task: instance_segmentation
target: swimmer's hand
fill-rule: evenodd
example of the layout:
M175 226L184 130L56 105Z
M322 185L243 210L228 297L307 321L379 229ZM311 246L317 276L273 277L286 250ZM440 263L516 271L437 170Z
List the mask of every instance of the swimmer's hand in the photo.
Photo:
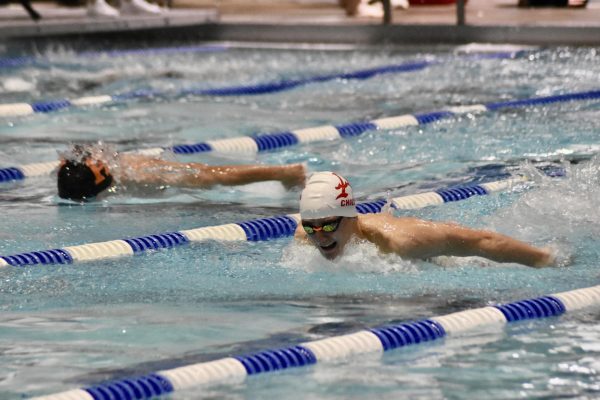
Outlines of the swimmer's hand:
M546 256L533 266L537 268L550 267L565 267L573 264L574 260L573 255L569 254L563 255L557 248L551 247L545 247L542 249L546 254Z
M296 187L303 187L305 183L306 175L306 170L305 165L301 163L291 164L283 167L281 181L281 182L287 191Z
M295 231L294 237L296 242L304 244L310 244L308 237L301 224L298 224L298 225Z

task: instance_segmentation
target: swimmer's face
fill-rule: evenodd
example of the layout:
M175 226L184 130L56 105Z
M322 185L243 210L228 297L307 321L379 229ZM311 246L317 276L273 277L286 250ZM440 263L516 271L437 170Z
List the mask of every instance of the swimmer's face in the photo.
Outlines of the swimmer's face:
M353 231L350 226L350 218L344 217L330 217L328 218L309 220L302 220L302 226L309 239L318 249L325 258L332 260L341 255L345 246L352 236Z

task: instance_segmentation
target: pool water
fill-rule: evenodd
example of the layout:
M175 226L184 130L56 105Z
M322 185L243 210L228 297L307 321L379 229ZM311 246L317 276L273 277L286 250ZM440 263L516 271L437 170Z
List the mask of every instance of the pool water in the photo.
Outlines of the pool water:
M555 248L567 266L539 270L511 264L501 265L474 258L415 261L380 255L372 245L358 244L337 262L326 261L314 250L285 239L262 242L206 242L134 257L80 264L3 268L0 277L0 398L27 398L194 363L343 334L366 328L423 318L599 284L600 159L592 153L600 141L600 101L584 101L463 116L415 127L371 132L340 142L314 143L251 156L165 155L181 161L199 161L213 164L306 162L310 171L335 170L350 180L359 201L411 194L456 185L499 180L511 174L527 174L534 182L505 192L419 210L394 212L434 220L453 220L469 226L496 230L535 244ZM342 50L243 48L232 46L225 51L168 54L83 57L64 47L45 52L38 63L0 70L2 103L26 102L153 89L175 94L190 88L209 88L300 78L421 60L442 60L439 64L411 73L387 74L364 80L331 80L268 95L227 97L165 96L0 120L0 167L54 160L71 142L101 140L119 150L155 147L439 110L450 107L598 89L599 49L566 47L531 50L511 59L475 59L458 56L455 48L362 48ZM372 356L249 378L244 382L173 393L173 399L232 398L336 399L341 398L594 398L600 394L600 313L592 309L572 315L475 331L468 335ZM0 186L0 254L5 255L222 224L297 212L299 189L288 192L275 182L200 190L171 188L146 192L125 191L101 201L80 206L59 201L52 177L39 177ZM564 178L547 178L535 166L549 165L567 170ZM568 158L583 160L570 165Z

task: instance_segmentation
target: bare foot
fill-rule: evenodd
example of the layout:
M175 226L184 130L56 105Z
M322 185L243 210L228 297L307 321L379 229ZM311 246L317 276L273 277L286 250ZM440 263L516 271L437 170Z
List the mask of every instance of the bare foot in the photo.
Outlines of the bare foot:
M296 187L303 187L306 179L306 174L305 165L300 163L295 164L291 164L284 167L285 169L282 174L281 182L287 191Z

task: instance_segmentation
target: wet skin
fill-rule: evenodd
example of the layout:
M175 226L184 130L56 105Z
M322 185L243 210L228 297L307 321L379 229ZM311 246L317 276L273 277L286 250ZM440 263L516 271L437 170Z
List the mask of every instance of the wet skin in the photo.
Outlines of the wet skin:
M345 246L353 235L354 231L352 228L351 223L352 218L342 217L328 217L328 218L309 220L302 220L302 226L309 226L317 229L314 233L306 235L311 243L316 246L322 255L327 259L332 260L342 254ZM322 228L325 225L336 222L339 219L339 223L336 230L332 232L327 232L318 228Z
M306 238L313 245L317 247L323 256L331 260L341 255L345 247L352 237L363 239L375 244L384 253L392 253L412 259L425 259L442 255L463 257L478 256L502 263L517 263L537 268L554 265L555 256L547 249L539 248L510 237L491 231L468 228L455 223L433 222L407 217L397 217L387 214L369 214L351 218L344 217L334 232L326 232L320 228L329 223L336 221L336 217L301 221L304 228L298 227L296 238ZM310 234L305 230L307 225L317 230Z

